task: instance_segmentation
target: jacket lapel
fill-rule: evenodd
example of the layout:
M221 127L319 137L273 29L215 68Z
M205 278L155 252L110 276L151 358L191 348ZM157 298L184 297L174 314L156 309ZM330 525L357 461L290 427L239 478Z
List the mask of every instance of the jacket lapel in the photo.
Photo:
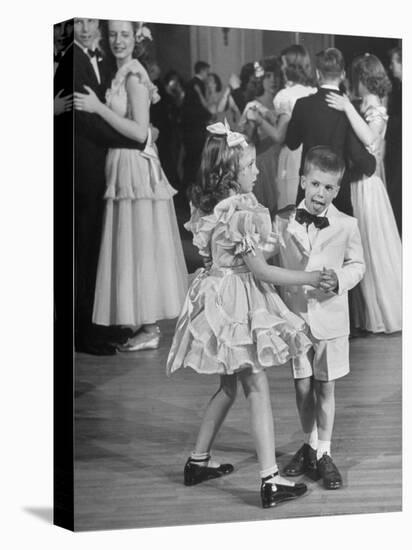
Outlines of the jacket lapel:
M297 222L295 218L295 210L290 216L288 222L287 228L287 232L291 240L296 246L300 252L304 256L309 257L311 249L309 238L306 229L305 225Z
M309 258L312 252L318 250L322 250L332 239L336 239L336 232L341 230L339 222L340 213L332 203L328 208L327 217L329 221L329 226L321 230L319 230L315 240L311 246L305 224L299 224L295 219L295 211L291 214L287 223L287 232L291 241L293 242L303 256Z
M316 239L313 244L313 250L322 250L326 246L327 246L331 239L336 239L336 232L340 231L340 227L339 220L340 212L331 203L328 209L327 216L329 222L329 226L319 231L318 232Z

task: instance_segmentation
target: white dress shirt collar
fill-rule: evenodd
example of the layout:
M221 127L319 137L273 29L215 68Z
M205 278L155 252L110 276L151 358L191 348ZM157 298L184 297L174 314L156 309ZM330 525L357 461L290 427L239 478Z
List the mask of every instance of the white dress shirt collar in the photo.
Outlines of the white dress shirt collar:
M340 91L338 86L330 84L323 84L325 85L321 85L320 88L326 89L337 90L335 91Z

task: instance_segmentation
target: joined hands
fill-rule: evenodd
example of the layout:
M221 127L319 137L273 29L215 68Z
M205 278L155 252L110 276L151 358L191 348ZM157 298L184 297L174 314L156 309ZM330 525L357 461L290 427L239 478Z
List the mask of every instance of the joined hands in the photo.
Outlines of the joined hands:
M324 267L320 273L320 275L318 287L325 292L331 292L337 289L338 285L338 278L335 271L332 269L328 269Z

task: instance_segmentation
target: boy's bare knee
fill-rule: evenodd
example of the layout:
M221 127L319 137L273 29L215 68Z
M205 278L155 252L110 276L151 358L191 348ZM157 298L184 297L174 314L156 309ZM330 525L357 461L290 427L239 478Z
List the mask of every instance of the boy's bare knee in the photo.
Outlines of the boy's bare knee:
M310 377L295 379L294 381L296 393L301 396L305 396L312 392L313 388L313 378L311 375Z
M327 401L334 398L334 395L335 381L315 381L315 389L317 397L317 398L322 400Z

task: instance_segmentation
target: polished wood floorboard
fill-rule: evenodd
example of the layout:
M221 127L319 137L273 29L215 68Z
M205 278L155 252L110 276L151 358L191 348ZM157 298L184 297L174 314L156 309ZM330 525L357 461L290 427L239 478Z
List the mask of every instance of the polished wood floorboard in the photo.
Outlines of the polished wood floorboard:
M327 491L318 483L308 481L308 493L302 498L268 510L260 508L258 469L250 433L246 403L241 391L215 443L214 457L235 464L235 471L231 476L186 488L182 482L183 465L193 446L204 407L217 386L217 377L199 375L189 369L179 371L170 378L166 377L164 367L174 328L174 321L161 322L162 342L159 350L122 354L112 357L96 357L78 354L75 363L76 397L75 450L75 530L93 530L244 521L326 515L400 511L402 498L401 489L401 365L402 347L400 335L372 335L351 340L351 374L337 382L335 431L332 452L343 476L344 487L337 491ZM276 430L278 463L282 468L301 444L301 437L295 405L293 385L288 367L268 368Z

